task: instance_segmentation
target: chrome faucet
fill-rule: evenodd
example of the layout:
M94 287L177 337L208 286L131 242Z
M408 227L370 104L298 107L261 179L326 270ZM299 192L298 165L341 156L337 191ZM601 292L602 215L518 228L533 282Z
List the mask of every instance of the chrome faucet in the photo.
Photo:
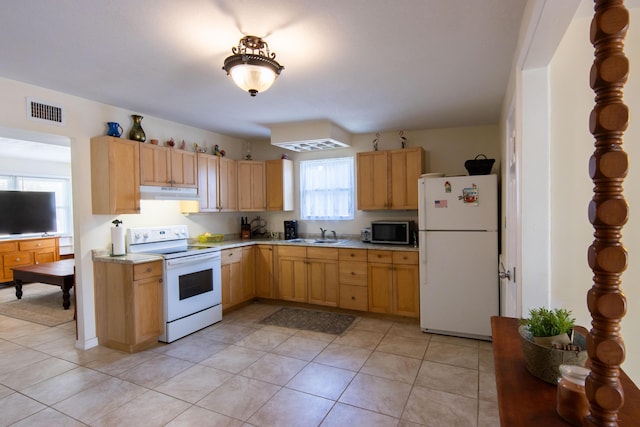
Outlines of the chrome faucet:
M337 235L335 230L330 231L332 232L334 240L336 240L337 242L338 238L337 240Z
M325 238L325 234L327 230L322 228L323 227L320 227L321 233L321 239L324 240Z

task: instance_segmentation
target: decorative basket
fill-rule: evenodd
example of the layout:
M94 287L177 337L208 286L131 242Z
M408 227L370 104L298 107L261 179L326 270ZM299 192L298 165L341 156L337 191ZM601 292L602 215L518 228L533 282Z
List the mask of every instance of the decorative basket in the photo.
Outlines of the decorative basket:
M464 165L470 175L486 175L490 174L492 168L495 161L495 159L489 159L483 154L479 154L472 160L467 160ZM483 159L479 159L482 155Z
M559 365L572 365L585 366L587 360L586 343L586 337L575 330L574 331L574 344L580 347L581 351L576 351L555 349L539 345L533 342L533 338L530 332L527 330L526 325L521 325L519 328L524 355L525 367L531 374L548 383L556 385L557 381L560 376Z
M223 241L224 239L224 235L222 234L213 234L209 235L202 235L198 236L198 239L200 243L218 243Z

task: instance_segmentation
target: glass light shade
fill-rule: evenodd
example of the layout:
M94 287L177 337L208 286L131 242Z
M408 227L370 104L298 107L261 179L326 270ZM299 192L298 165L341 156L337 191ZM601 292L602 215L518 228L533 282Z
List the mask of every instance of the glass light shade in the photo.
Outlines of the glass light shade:
M263 92L270 88L274 82L277 76L275 72L270 67L245 64L240 64L233 67L229 72L235 84L244 90L253 94L259 92Z

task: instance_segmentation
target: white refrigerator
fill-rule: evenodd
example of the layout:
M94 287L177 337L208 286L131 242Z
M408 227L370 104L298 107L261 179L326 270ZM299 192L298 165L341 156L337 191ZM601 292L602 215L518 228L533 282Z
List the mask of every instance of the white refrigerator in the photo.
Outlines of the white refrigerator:
M433 333L491 340L490 317L499 314L498 222L498 187L496 174L466 176L433 178L425 177L419 179L420 302L420 323L423 331Z

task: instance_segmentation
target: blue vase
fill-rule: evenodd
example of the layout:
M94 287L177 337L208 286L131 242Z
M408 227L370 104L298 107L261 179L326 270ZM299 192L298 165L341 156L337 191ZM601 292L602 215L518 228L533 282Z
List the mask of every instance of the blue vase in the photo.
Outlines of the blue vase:
M108 127L107 135L109 136L118 137L118 138L122 135L123 129L117 122L109 122L107 123Z

